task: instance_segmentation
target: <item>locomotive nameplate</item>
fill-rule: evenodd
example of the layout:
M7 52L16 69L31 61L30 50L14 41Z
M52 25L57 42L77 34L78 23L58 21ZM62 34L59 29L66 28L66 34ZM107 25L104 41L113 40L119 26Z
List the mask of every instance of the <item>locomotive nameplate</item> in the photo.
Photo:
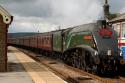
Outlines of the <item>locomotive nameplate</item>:
M89 40L93 39L92 38L92 36L91 35L88 35L84 36L84 39Z

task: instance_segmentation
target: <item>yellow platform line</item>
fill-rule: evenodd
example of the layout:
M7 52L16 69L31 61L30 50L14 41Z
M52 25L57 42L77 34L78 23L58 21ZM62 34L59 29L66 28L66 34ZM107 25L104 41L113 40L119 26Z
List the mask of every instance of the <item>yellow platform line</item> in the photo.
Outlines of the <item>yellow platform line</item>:
M47 68L43 68L40 64L24 54L24 53L23 53L18 50L16 48L13 47L11 47L12 50L13 52L15 50L20 52L14 52L14 54L23 66L27 72L31 76L32 79L35 83L67 83L64 81L61 78L58 77L58 78L54 78L54 77L57 77L55 74L52 73L50 74L50 72L49 71L47 71ZM54 78L54 79L52 79L50 80L49 78L50 77L50 78ZM45 73L46 75L41 75ZM49 76L49 77L46 77L46 76ZM47 74L49 74L47 75ZM47 78L45 79L45 78ZM54 75L55 75L55 76ZM43 78L44 78L44 79ZM52 81L51 80L52 80Z

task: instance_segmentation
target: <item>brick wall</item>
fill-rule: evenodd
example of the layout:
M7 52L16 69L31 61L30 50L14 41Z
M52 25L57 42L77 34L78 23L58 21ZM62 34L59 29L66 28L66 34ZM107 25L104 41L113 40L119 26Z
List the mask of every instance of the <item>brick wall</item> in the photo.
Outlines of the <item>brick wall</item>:
M7 33L7 26L3 21L3 19L1 15L0 16L0 72L4 72L7 71L7 47L6 43Z

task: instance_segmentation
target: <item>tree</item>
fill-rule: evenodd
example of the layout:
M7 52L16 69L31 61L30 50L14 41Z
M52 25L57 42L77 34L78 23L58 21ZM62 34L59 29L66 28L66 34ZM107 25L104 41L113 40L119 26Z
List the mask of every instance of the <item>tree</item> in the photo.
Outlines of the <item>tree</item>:
M117 14L115 13L111 14L111 12L108 17L109 19L110 20L117 17Z

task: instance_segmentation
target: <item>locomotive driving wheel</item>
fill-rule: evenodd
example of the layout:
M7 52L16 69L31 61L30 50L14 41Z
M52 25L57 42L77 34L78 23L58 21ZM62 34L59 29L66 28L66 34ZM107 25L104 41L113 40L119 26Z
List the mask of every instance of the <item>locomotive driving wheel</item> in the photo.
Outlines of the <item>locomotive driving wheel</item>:
M93 65L92 68L92 73L94 74L98 74L98 66L97 65Z
M79 50L78 49L76 49L74 50L73 51L71 54L72 56L72 60L71 63L72 61L72 66L77 68L81 68L81 59L80 58L81 54Z
M81 70L82 68L85 72L86 71L86 67L85 54L85 50L82 49L81 52Z
M84 61L85 67L85 71L89 72L90 70L90 66L89 68L90 64L90 59L88 51L83 52L85 53Z
M82 49L82 55L81 62L82 64L81 65L83 70L84 70L88 72L92 71L92 68L90 59L91 57L90 58L90 53L87 51L86 50ZM95 68L94 66L93 68Z
M74 54L76 58L75 59L76 66L77 68L81 68L80 64L81 66L81 52L77 49L76 49Z
M71 62L72 66L77 68L77 55L75 51L74 50L71 54L71 59L72 57Z
M72 66L75 67L76 67L76 65L75 56L73 55L72 59L71 63L72 61Z
M80 62L80 68L85 71L89 72L89 68L90 70L88 63L88 59L86 55L87 55L85 50L84 49L80 49L80 58L79 56Z

